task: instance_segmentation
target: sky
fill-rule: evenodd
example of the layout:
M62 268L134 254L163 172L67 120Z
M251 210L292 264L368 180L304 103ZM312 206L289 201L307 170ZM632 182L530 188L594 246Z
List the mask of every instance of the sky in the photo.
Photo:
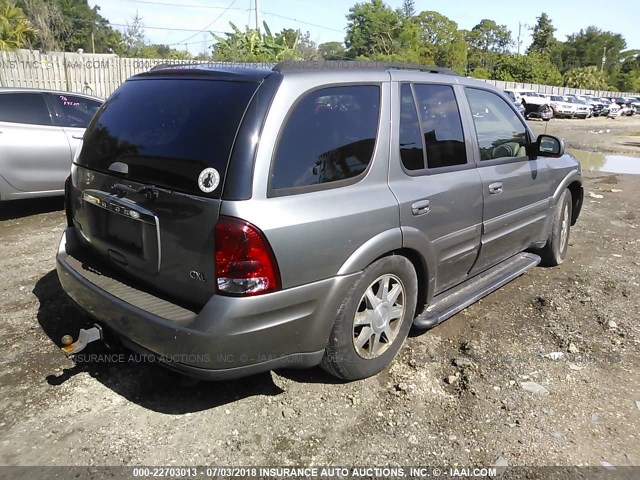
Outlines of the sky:
M592 25L602 29L622 34L627 43L627 49L640 49L640 1L636 0L532 0L521 2L485 0L415 0L416 11L434 10L457 22L460 29L471 29L484 18L492 19L511 30L515 42L521 30L521 52L525 51L531 40L529 29L535 25L537 17L544 11L548 14L557 30L555 34L557 39L564 41L566 36ZM90 6L99 5L102 16L108 19L119 30L137 14L142 18L146 36L151 43L168 44L177 49L187 49L194 54L202 52L205 46L209 48L214 40L207 31L230 32L229 21L233 22L242 29L247 25L255 26L255 0L89 0ZM261 23L265 20L274 34L284 28L292 28L310 32L312 40L318 43L344 40L348 9L355 4L356 0L257 0ZM389 6L396 8L402 6L402 0L386 0Z

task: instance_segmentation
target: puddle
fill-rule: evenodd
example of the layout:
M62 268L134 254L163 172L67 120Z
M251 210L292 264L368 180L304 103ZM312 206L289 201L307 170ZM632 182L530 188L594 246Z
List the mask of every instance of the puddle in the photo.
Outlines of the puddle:
M624 174L640 174L640 158L628 156L616 155L606 155L599 153L573 149L567 151L580 161L584 170Z

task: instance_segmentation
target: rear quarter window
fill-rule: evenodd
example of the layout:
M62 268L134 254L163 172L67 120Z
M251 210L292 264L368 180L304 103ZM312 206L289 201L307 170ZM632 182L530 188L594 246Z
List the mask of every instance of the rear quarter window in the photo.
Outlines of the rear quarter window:
M271 189L285 193L293 193L342 186L347 181L363 175L370 163L373 155L378 127L380 104L380 87L376 85L352 85L323 88L307 94L295 105L290 113L280 136L273 161L270 185Z

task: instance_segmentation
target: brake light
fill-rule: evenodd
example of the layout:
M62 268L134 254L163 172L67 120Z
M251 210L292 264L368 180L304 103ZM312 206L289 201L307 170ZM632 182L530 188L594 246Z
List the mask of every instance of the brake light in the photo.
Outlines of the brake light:
M280 277L277 264L273 253L264 235L258 228L247 222L236 218L221 216L216 226L215 249L215 270L218 292L227 295L250 296L273 292L281 289Z
M66 179L64 185L64 204L67 223L68 228L73 226L73 217L71 209L71 198L72 178L70 174Z

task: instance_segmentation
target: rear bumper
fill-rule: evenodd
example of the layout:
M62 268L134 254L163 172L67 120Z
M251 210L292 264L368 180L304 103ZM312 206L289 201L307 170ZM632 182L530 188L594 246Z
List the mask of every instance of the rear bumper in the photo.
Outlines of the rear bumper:
M90 257L83 258L74 228L67 228L62 237L56 260L57 271L63 288L76 304L133 350L153 356L168 367L192 376L214 380L240 377L280 367L307 368L316 365L321 361L329 334L339 307L358 274L337 277L257 297L237 298L214 295L198 313L139 289L92 261Z

